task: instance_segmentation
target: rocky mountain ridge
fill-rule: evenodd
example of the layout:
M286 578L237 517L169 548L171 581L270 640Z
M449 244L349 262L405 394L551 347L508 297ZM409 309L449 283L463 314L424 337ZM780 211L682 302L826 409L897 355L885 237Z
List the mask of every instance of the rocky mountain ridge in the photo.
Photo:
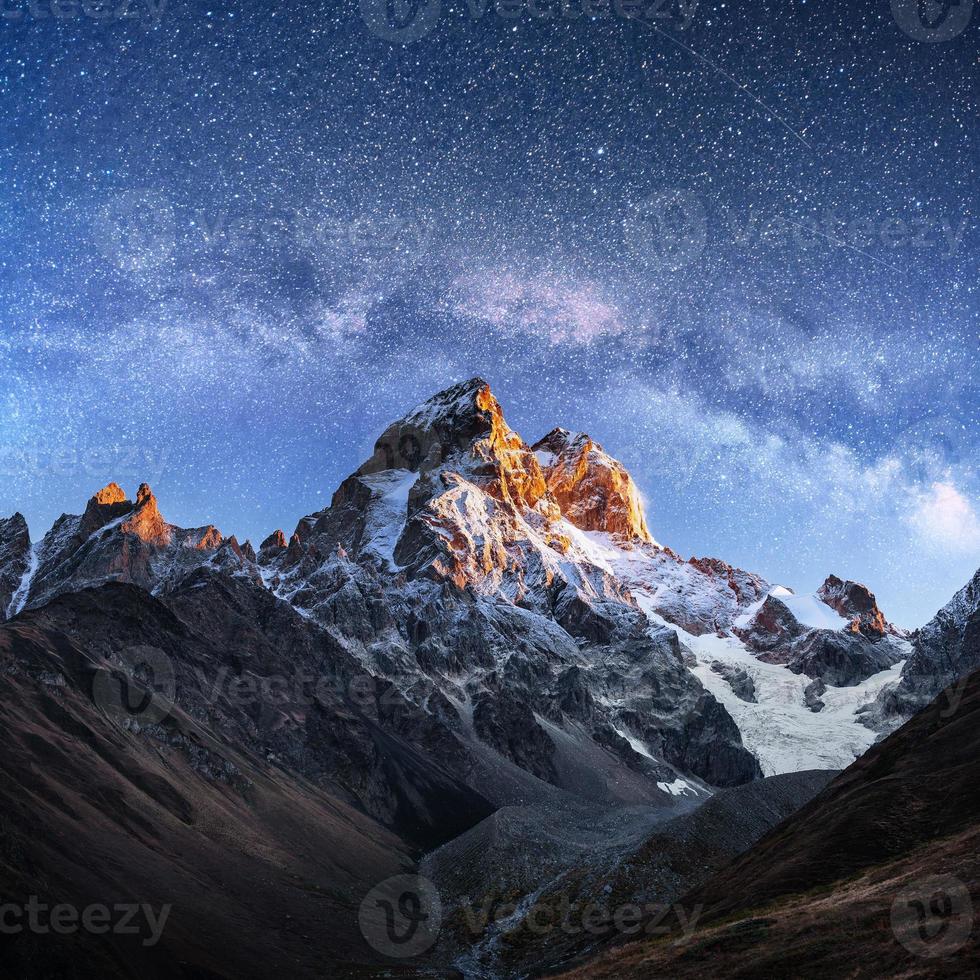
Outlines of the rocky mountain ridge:
M63 515L33 548L17 514L0 527L0 578L10 613L39 608L60 595L108 582L129 582L161 597L174 592L203 569L269 592L329 635L361 669L384 681L478 757L487 751L551 787L633 802L664 796L661 786L682 784L691 795L757 778L762 772L819 767L822 757L760 767L754 743L769 726L782 726L787 705L773 703L774 668L802 677L792 705L794 722L822 709L828 700L805 684L841 687L875 684L908 655L908 642L887 622L866 587L831 576L815 596L801 597L715 558L684 560L651 536L638 489L626 469L586 435L557 428L532 445L511 429L488 385L478 377L440 392L386 428L366 461L340 485L327 508L301 519L291 536L276 530L255 550L210 526L186 530L165 522L152 491L144 483L131 501L115 483L96 493L79 516ZM833 764L846 764L862 741L856 707L839 711L846 734ZM500 800L514 791L498 787Z

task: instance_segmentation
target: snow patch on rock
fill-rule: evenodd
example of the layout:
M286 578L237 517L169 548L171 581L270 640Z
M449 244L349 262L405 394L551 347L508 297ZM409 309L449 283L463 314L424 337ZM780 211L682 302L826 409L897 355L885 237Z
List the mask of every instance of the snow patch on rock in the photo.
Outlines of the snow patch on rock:
M805 594L799 595L790 594L779 596L782 602L802 625L816 629L842 630L848 626L848 620L842 617L834 610L813 594Z

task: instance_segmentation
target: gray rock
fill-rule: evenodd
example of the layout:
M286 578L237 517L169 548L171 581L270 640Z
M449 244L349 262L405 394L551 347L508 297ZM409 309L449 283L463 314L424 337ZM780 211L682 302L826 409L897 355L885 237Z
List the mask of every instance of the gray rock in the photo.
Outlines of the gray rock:
M804 699L807 707L812 711L816 713L822 711L825 707L825 703L822 699L822 695L826 692L826 685L823 680L818 678L809 683L804 690Z
M973 577L930 622L912 637L912 653L903 669L899 682L883 690L874 704L864 712L864 722L875 730L890 731L921 710L944 691L950 716L957 710L961 694L961 680L980 666L980 569Z
M6 618L11 606L11 601L19 588L30 563L31 542L27 524L23 516L18 512L8 518L0 519L0 623Z
M749 703L757 703L754 681L744 669L716 661L711 664L713 671L723 677L729 684L733 691L740 699Z
M886 636L874 641L861 634L847 631L812 630L788 646L782 661L794 672L821 679L824 683L835 686L855 686L878 672L889 668L909 655L906 642Z

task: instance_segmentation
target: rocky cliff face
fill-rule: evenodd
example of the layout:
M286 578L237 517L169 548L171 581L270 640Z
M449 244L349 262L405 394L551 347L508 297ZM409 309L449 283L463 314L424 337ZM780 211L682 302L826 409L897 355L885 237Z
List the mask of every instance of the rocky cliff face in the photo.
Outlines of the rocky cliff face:
M760 772L728 714L686 668L675 634L655 636L632 591L606 558L623 556L623 548L646 548L637 558L683 568L679 559L655 545L648 532L635 485L623 467L589 439L557 430L531 448L510 428L486 383L476 378L437 395L385 429L370 458L341 485L328 508L300 521L288 546L279 534L266 539L258 555L264 578L276 593L353 644L362 663L420 699L455 713L465 736L487 745L533 775L562 787L581 780L567 757L574 743L605 753L612 767L624 766L645 773L650 787L681 772L720 786L753 779ZM609 784L600 793L620 792Z
M233 574L243 574L258 579L258 568L246 558L234 537L226 539L212 526L186 530L167 523L161 515L155 495L145 483L138 488L135 501L130 500L116 483L111 483L92 496L81 515L62 515L37 546L29 581L24 581L20 608L37 608L59 595L112 581L132 583L152 592L165 591L173 587L195 568L205 563L221 565Z
M624 543L639 542L653 543L646 522L638 489L623 465L611 457L584 433L573 434L561 428L556 428L533 446L533 451L544 472L548 491L566 519L581 530L607 532Z
M904 636L903 632L887 622L877 603L875 596L865 585L831 575L825 581L816 594L819 599L835 610L850 623L848 628L851 632L860 633L872 639L878 639L887 634L895 636Z
M0 621L17 611L13 601L29 568L31 560L31 543L27 523L21 514L15 513L12 517L0 520Z
M439 393L388 427L376 443L373 455L356 472L361 476L397 470L426 474L450 470L497 499L519 507L533 508L546 494L547 489L541 468L533 452L507 424L500 406L486 382L478 377Z
M980 667L980 569L974 576L929 623L913 636L913 651L897 683L883 690L874 704L865 713L868 724L880 730L891 731L943 693L949 713L955 712L962 694L962 679Z
M778 594L771 593L766 596L757 610L748 618L746 623L736 626L734 632L756 653L767 653L774 651L787 650L792 642L807 632L807 627L801 623ZM781 659L784 663L789 654L785 654Z
M907 658L911 651L902 633L885 620L872 593L863 585L830 576L813 596L797 596L784 589L773 590L758 607L735 626L734 631L764 662L786 665L789 670L837 687L855 686Z

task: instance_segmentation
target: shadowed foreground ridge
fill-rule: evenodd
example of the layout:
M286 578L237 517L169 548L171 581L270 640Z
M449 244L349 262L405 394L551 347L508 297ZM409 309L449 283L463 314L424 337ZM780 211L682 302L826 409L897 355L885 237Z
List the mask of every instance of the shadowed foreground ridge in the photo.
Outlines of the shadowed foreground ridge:
M980 670L939 696L923 711L857 761L797 813L787 819L742 856L681 900L686 907L704 906L697 934L683 946L673 946L675 938L626 944L565 975L576 978L601 977L698 976L708 967L732 976L885 976L927 977L980 975L974 910L980 900ZM927 908L937 887L949 896L947 922L920 933L913 917L920 901ZM946 933L951 949L942 945Z

